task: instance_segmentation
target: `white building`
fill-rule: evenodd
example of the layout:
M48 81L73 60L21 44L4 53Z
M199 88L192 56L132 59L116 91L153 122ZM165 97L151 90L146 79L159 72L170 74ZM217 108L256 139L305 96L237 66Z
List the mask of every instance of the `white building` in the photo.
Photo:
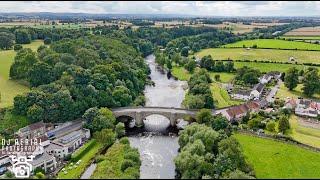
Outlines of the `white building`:
M260 97L262 93L264 88L264 84L260 83L256 84L250 93L250 99L258 100Z

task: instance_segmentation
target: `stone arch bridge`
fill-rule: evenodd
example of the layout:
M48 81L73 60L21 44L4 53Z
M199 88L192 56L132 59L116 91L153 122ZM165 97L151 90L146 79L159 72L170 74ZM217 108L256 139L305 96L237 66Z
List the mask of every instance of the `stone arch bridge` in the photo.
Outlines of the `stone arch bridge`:
M194 118L195 118L196 114L198 110L191 110L180 108L160 107L124 107L120 108L116 108L112 109L112 111L116 118L125 117L130 117L134 119L135 119L135 125L138 127L144 126L144 122L143 122L145 118L151 115L161 115L169 119L170 120L170 124L171 126L175 126L177 122L178 119L182 119L187 116Z

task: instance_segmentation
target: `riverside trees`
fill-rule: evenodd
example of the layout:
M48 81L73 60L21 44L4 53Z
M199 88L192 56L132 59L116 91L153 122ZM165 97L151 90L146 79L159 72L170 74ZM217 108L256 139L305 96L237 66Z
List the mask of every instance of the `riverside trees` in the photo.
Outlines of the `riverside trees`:
M34 123L42 119L46 122L62 122L80 117L88 108L95 107L113 107L126 106L134 102L135 99L140 96L144 88L148 71L147 66L137 51L131 47L115 39L91 36L77 39L66 39L52 43L51 48L41 48L37 54L28 49L23 49L18 52L14 62L10 70L10 77L13 79L20 79L29 81L31 86L36 87L26 94L15 97L14 102L14 112L21 115L28 115Z

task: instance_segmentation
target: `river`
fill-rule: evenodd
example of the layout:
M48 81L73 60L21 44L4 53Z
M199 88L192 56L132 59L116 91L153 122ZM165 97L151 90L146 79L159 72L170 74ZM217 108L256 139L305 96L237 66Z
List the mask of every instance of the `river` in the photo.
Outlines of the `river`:
M151 115L144 120L145 125L144 128L147 133L131 136L129 138L131 146L138 148L142 162L140 170L140 178L144 179L148 178L171 179L175 177L175 170L174 159L178 152L179 147L178 142L178 136L174 133L170 133L170 135L160 135L164 132L168 132L169 120L162 116L158 115ZM154 55L146 56L146 62L149 66L151 70L150 78L154 82L154 86L148 86L145 88L146 106L176 107L180 107L185 95L185 90L187 87L187 82L175 80L172 78L168 79L167 75L157 68Z

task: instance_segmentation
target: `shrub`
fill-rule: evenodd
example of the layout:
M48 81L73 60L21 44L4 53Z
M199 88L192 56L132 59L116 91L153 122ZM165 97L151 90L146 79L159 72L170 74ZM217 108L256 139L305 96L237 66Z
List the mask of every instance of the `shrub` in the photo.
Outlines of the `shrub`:
M275 122L273 121L271 121L267 123L266 128L268 131L273 132L275 131Z
M14 45L14 51L18 51L22 49L23 47L23 46L19 44L15 44L17 45Z
M51 44L51 38L45 38L44 40L44 44L48 45Z
M126 137L121 138L119 141L121 144L130 144L129 139Z
M121 166L121 170L124 171L128 168L131 167L135 166L134 165L134 162L131 160L126 159L122 162Z

